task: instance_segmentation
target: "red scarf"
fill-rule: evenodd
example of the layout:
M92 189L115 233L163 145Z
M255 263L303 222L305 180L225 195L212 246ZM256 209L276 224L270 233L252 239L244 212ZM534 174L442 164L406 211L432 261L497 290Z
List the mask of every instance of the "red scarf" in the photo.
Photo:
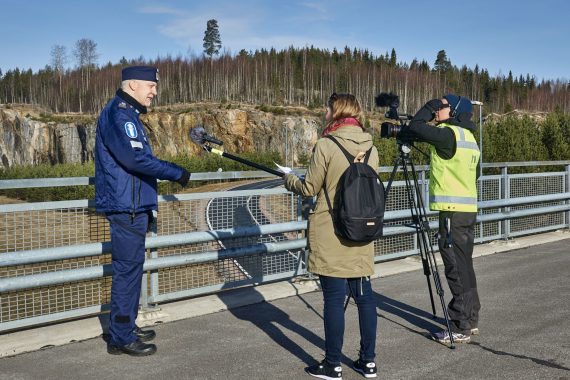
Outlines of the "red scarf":
M360 127L364 132L364 128L360 122L360 121L355 118L349 118L351 117L347 118L340 119L331 124L329 124L322 133L322 137L323 137L336 130L342 126L350 125L351 126L356 126Z

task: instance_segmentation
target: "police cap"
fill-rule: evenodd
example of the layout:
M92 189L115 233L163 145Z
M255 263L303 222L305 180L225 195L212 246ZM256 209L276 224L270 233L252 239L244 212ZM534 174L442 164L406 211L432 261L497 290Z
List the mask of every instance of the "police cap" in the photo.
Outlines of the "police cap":
M122 81L129 80L141 80L157 82L159 81L158 73L158 69L156 67L148 66L132 66L126 67L122 70Z

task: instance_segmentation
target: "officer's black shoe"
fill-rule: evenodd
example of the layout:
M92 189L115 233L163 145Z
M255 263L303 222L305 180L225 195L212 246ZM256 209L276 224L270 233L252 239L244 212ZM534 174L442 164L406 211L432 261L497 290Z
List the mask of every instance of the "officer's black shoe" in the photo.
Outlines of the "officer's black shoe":
M108 344L107 349L107 353L114 355L119 355L124 353L133 356L146 356L154 354L157 350L156 345L152 344L148 344L144 343L139 340L137 340L127 345L121 346L112 344Z
M153 340L156 336L156 334L154 330L142 330L140 327L136 326L133 332L136 337L142 342L147 342Z

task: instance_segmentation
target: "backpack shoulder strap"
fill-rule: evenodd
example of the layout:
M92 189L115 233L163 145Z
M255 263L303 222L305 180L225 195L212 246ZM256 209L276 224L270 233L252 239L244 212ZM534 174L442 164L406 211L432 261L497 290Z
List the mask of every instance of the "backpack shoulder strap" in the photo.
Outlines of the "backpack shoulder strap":
M331 135L327 135L326 138L328 138L334 142L341 150L349 162L349 163L353 163L354 161L354 156L351 155L340 143L335 137Z
M350 154L340 143L335 137L331 135L327 135L326 138L328 138L334 142L341 150L349 162L349 163L353 163L355 159L355 157ZM371 155L372 147L370 149L366 151L366 154L363 162L367 165L370 155Z
M354 160L354 157L339 143L337 139L330 135L327 135L326 138L328 138L334 142L341 150L349 162L350 165ZM331 201L327 190L325 185L324 189L325 197L328 205L329 211L330 214L334 222L333 206Z
M328 135L327 134L326 138L328 138L334 142L341 150L349 162L351 165L354 161L355 157L350 154L339 142L334 136ZM328 205L329 211L334 220L333 208L332 203L328 194L328 192L325 185L324 189L325 197ZM367 164L370 156L371 155L372 147L366 152L366 153L364 161L365 164Z
M368 161L370 157L373 146L367 151L366 150L366 154L363 162L365 163L363 164L368 164Z

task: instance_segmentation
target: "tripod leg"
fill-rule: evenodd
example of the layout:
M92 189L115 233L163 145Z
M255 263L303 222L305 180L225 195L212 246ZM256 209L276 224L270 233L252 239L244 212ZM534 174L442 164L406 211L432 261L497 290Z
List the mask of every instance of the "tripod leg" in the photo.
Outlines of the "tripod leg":
M427 244L429 244L429 238L426 244L426 238L424 234L424 221L422 217L421 210L417 205L422 203L419 198L416 202L416 197L420 197L422 193L418 193L418 188L416 187L417 181L415 176L415 172L412 165L412 178L405 162L403 168L404 178L405 180L409 204L412 215L412 219L416 226L416 234L418 247L427 283L432 309L433 318L436 318L436 313L432 287L431 285L430 276L431 272L426 252Z
M429 266L428 260L426 258L422 257L422 262L424 270L424 274L426 277L430 299L432 310L433 317L435 320L436 316L436 312L434 300L433 293L431 285L430 276L431 272Z
M453 349L455 348L447 306L445 302L443 289L441 282L433 249L430 238L430 231L429 222L423 201L422 193L419 186L413 162L409 161L412 173L413 187L416 197L414 198L413 194L409 196L411 204L412 214L415 214L416 230L420 254L424 268L424 273L427 278L430 297L434 318L436 317L433 295L429 278L430 272L433 279L436 290L439 296L447 329L450 339L450 348ZM412 186L406 164L404 172L406 179L406 187L411 188Z

